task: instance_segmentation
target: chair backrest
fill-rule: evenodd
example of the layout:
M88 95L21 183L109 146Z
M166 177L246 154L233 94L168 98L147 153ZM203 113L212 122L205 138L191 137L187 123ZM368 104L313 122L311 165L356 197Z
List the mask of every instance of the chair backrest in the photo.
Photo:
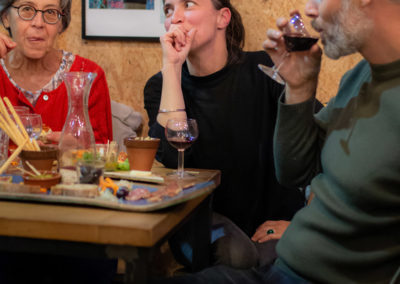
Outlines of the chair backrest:
M133 136L133 137L140 136L143 128L143 122L142 115L138 112L134 111L134 109L126 105L112 100L111 103L112 118L113 134L114 141L118 143L120 151L126 151L123 141L126 137Z

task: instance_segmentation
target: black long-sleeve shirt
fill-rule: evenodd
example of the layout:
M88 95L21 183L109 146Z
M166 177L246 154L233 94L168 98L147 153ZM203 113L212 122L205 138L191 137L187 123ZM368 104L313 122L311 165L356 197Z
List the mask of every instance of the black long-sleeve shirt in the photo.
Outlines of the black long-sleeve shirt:
M298 189L286 189L279 185L275 177L275 172L273 164L272 141L276 117L278 99L284 88L272 80L257 68L257 64L273 65L266 52L243 52L242 60L238 63L230 65L211 75L200 77L191 76L185 63L182 72L182 86L187 116L197 120L199 128L199 138L191 147L185 151L185 167L213 169L218 169L222 171L221 184L215 192L214 198L213 209L229 218L248 234L252 235L257 227L266 220L290 219L298 209L304 205L304 199ZM158 73L147 81L144 91L145 107L149 115L150 136L162 138L157 159L167 167L177 167L177 151L169 145L164 135L164 128L156 122L160 102L162 85L162 74Z

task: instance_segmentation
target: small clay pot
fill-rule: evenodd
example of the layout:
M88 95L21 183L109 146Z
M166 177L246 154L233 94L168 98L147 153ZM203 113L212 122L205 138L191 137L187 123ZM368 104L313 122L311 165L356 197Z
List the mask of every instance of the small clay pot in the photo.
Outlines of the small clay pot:
M34 185L39 186L43 188L50 188L50 187L60 183L61 181L61 175L58 173L54 171L40 171L41 174L46 175L51 175L51 177L45 177L25 175L23 176L24 184L29 185Z
M58 147L54 146L41 146L41 151L34 151L22 150L19 156L22 160L23 168L29 171L32 171L30 167L26 164L26 160L27 161L34 166L37 170L42 171L51 171L53 168L54 161L58 161L59 152Z
M130 170L151 171L151 170L155 157L160 141L160 139L156 138L152 138L132 137L128 137L124 139L124 145L126 146L129 164L130 166Z

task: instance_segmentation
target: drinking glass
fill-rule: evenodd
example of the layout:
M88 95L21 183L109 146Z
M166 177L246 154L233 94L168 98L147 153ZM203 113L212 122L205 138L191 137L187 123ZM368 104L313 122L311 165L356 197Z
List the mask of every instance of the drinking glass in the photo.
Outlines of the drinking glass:
M20 114L21 121L25 128L27 132L32 141L32 139L38 139L41 133L42 129L42 122L41 115L39 114L22 114L21 116Z
M180 178L184 178L190 176L190 174L184 172L184 151L192 145L198 136L198 128L197 123L195 119L169 119L165 128L165 135L168 141L172 146L178 150L178 165L177 172L173 174Z
M24 114L28 114L29 112L29 108L26 106L13 106L14 109L18 115Z
M20 118L21 115L28 114L29 114L29 108L25 106L13 106L14 109L16 113ZM16 122L16 118L15 120L14 116L10 110L8 110L8 112L10 116L13 120L15 122Z
M5 161L6 163L6 161L8 157L8 152L9 138L5 132L0 128L0 167L2 166Z
M285 60L290 54L292 52L304 51L308 50L318 41L318 37L314 37L309 34L300 15L301 14L296 13L290 18L289 22L284 31L284 38L286 49L285 53L282 55L282 59L278 66L274 66L270 67L260 64L258 65L259 69L272 78L272 79L281 84L284 85L285 83L284 79L278 73L280 69L283 65Z

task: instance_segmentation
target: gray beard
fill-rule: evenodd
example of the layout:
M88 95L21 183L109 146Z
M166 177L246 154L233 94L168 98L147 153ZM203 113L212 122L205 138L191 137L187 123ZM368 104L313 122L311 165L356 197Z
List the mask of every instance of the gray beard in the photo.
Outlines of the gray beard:
M358 52L364 42L366 37L371 29L372 25L371 21L359 10L351 7L344 7L338 14L334 16L333 23L327 25L324 35L324 51L327 56L332 59L335 59ZM318 23L313 23L313 26L318 26Z

